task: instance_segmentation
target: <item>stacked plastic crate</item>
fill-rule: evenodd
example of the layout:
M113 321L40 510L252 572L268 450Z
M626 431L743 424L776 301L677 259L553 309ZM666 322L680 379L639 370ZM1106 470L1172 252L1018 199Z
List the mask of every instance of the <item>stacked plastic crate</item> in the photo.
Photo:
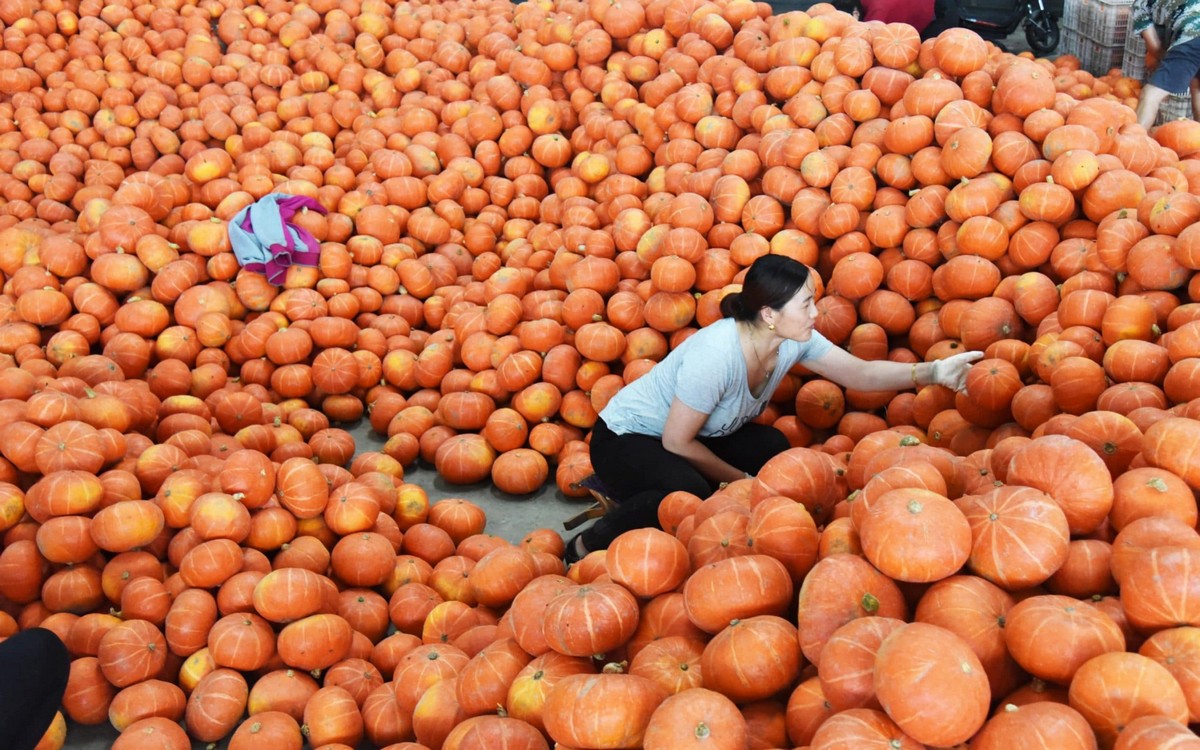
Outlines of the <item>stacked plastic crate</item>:
M1079 57L1082 68L1096 75L1103 75L1113 68L1121 68L1124 59L1132 0L1066 0L1061 25L1062 33L1061 52Z
M1145 67L1146 48L1144 39L1139 34L1129 33L1126 37L1124 47L1124 55L1121 67L1124 74L1129 77L1144 81L1149 77L1146 72ZM1156 119L1156 124L1160 124L1177 119L1192 117L1192 110L1190 93L1169 95L1161 107Z

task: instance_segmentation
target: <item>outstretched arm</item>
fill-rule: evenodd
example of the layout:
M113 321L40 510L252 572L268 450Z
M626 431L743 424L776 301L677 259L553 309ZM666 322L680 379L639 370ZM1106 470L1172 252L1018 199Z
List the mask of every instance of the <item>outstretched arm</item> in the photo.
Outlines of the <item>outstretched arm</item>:
M965 387L965 378L971 364L984 356L982 352L965 352L939 361L912 364L882 360L863 360L838 347L834 346L821 357L803 362L805 367L823 377L847 388L860 391L886 391L910 389L934 383L959 391Z

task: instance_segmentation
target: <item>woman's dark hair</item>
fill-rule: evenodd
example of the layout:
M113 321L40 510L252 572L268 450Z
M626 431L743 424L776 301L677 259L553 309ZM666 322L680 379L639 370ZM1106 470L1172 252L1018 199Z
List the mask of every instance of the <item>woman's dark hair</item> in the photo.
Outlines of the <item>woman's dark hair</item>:
M769 254L757 258L746 273L741 291L728 294L721 300L720 311L724 317L731 317L739 321L755 321L764 306L777 310L783 307L807 283L810 271L807 266L785 255Z

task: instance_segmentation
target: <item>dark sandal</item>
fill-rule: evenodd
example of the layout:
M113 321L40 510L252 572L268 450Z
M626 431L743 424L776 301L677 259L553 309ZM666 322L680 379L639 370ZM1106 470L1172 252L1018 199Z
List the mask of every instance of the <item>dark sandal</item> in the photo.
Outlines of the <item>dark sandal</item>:
M576 486L586 489L595 501L581 512L565 520L562 524L566 530L572 530L588 521L604 516L620 502L613 497L611 490L593 473L576 484Z
M573 536L567 541L563 555L563 561L567 567L579 562L583 556L579 555L577 549L576 544L582 533Z

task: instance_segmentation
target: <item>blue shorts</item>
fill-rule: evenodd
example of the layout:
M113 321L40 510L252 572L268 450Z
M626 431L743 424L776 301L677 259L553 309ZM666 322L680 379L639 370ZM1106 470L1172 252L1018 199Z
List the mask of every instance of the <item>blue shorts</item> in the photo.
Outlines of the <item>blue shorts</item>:
M1189 92L1191 79L1200 71L1200 37L1169 48L1149 80L1149 84L1175 94L1184 94Z

